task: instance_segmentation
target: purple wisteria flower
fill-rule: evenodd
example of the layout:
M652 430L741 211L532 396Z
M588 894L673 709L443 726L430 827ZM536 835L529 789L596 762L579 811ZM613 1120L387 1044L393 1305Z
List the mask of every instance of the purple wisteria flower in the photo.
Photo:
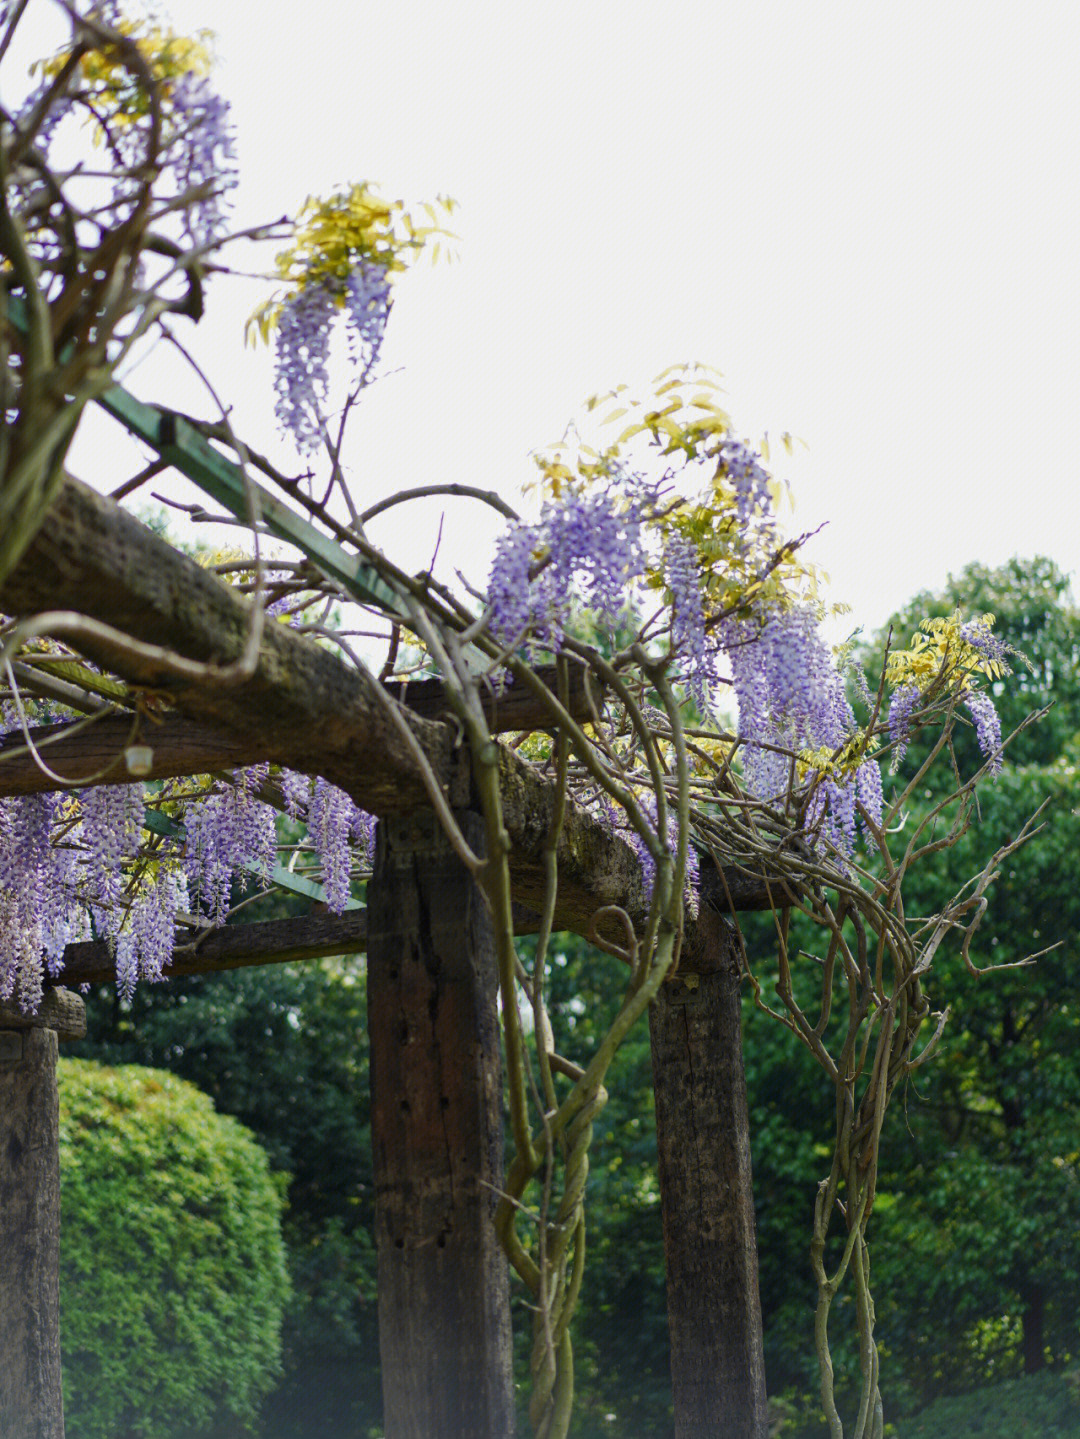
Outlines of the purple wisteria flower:
M322 437L321 410L327 399L329 386L329 351L332 328L339 311L345 314L352 363L359 372L359 386L366 386L376 365L392 304L389 275L385 266L362 258L343 281L334 277L304 283L281 305L275 334L277 403L274 410L280 425L291 437L302 454L316 450Z
M819 828L821 836L841 857L850 855L855 845L856 833L856 786L854 782L842 783L829 776L823 776L811 800L806 823L811 830Z
M122 996L130 1000L139 977L155 983L163 979L173 954L177 914L188 905L187 878L180 870L161 864L153 881L142 890L130 908L127 920L116 939L116 959L117 981Z
M505 529L498 538L488 586L488 597L492 612L492 629L501 642L507 645L517 644L534 620L534 597L531 592L530 572L542 543L537 528L521 524Z
M284 768L280 772L280 782L285 803L286 813L290 819L296 820L305 817L311 794L312 783L309 776Z
M1007 657L1015 652L1007 643L993 634L986 619L979 618L962 624L959 630L960 636L987 661L1000 667L1003 673L1012 673Z
M236 785L221 784L212 794L189 805L185 817L184 871L193 896L197 898L202 911L212 924L224 924L229 908L233 879L254 872L267 883L273 874L277 840L273 809L256 798L253 790L267 767L259 766L238 773Z
M620 808L603 799L594 811L609 832L623 838L637 857L640 865L643 888L646 900L651 901L657 874L656 860L644 839ZM683 899L690 913L697 917L699 900L700 866L698 853L692 843L687 844ZM640 795L638 803L655 829L656 822L656 802L654 793ZM678 841L678 824L675 816L669 813L667 838L670 851L674 854Z
M22 1009L30 1011L37 1009L42 995L42 905L51 887L49 831L60 797L53 794L0 799L0 1000L15 999Z
M349 878L351 866L350 839L359 832L367 843L366 821L370 821L345 792L320 777L316 779L308 817L308 832L320 856L323 886L326 894L328 909L333 913L343 913L351 899Z
M79 798L80 821L77 834L83 850L83 884L97 932L104 938L113 939L118 932L124 913L122 902L124 886L122 863L138 849L144 805L144 792L141 784L101 786L82 791Z
M883 786L880 766L875 760L866 760L855 773L855 792L857 801L867 813L875 826L880 828L882 824L884 807Z
M855 727L854 716L827 646L818 634L816 617L810 609L796 608L775 611L762 622L733 618L721 626L721 640L731 663L733 683L739 710L739 733L747 748L743 767L748 788L762 798L777 798L787 790L790 761L762 746L773 745L791 749L833 749L842 744Z
M349 275L345 287L345 310L347 318L350 355L354 365L360 372L362 385L366 383L378 359L391 308L389 276L386 267L375 262L360 260Z
M991 698L986 692L979 690L969 690L964 697L964 703L972 717L975 726L977 740L981 753L990 760L989 771L995 778L1001 771L1003 762L1001 752L1001 723Z
M43 157L48 157L48 152L57 129L66 116L72 113L74 106L72 96L64 91L54 95L47 111L41 116L33 137L33 145ZM47 75L26 99L15 116L15 125L24 133L31 124L37 107L53 87L55 78Z
M369 863L373 855L375 818L359 808L346 793L320 778L313 781L307 776L282 768L280 778L287 813L291 819L306 821L310 838L319 854L328 905L333 912L341 912L350 901L349 876L351 866L350 841L360 844Z
M331 329L335 306L333 294L325 284L303 286L282 305L275 334L276 369L275 386L277 393L275 412L281 428L290 434L301 453L310 453L319 445L321 438L320 410L327 397L329 382L328 364Z
M681 534L671 533L665 543L664 566L665 581L672 594L671 644L673 652L681 656L683 673L689 684L691 693L701 711L707 708L709 696L708 689L716 680L714 650L705 627L705 616L696 548Z
M493 630L504 644L515 643L528 628L536 639L554 649L559 649L575 591L606 622L615 623L626 602L628 591L645 570L641 509L609 492L583 496L572 492L544 506L538 526L519 525L503 533L497 545L488 588ZM545 560L534 579L528 577L539 555Z
M766 517L771 529L771 498L768 487L769 476L760 463L760 455L729 433L720 446L719 457L726 473L733 482L736 495L736 512L740 532L744 539L748 536L752 521L757 517Z
M808 607L774 611L763 620L731 619L722 628L721 640L728 654L739 712L739 733L744 745L743 776L748 791L762 799L778 801L784 797L792 780L792 759L780 751L835 751L857 732L855 717L845 691L843 678L819 632L816 616ZM856 801L863 803L875 824L881 820L881 775L876 761L867 758L853 776L843 780L831 775L818 781L807 822L841 853L850 854L855 838Z
M374 816L354 805L354 813L352 823L350 827L350 835L353 841L362 845L366 859L369 864L374 860L376 820Z
M228 193L237 184L235 140L229 117L230 105L213 88L204 76L189 71L173 83L170 94L173 132L164 160L179 193L199 192L183 212L183 228L197 246L208 245L224 234L228 211Z
M887 722L890 738L894 745L891 763L891 771L896 771L906 752L910 735L910 724L911 716L918 704L921 694L917 684L907 684L896 690L891 699Z

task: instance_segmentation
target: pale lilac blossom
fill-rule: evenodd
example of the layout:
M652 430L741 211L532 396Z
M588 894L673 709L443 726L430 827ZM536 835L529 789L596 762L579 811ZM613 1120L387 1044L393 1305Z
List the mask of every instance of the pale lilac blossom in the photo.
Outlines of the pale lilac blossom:
M981 752L989 761L989 773L995 778L1002 770L1001 738L1001 722L990 696L981 690L969 690L964 697L964 703L972 717L975 726L977 740Z

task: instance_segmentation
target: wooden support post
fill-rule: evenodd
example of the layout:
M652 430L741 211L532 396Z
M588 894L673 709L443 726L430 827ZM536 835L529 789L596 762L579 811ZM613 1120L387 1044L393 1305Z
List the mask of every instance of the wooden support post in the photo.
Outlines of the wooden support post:
M66 990L47 990L37 1015L26 1015L10 1004L0 1005L0 1433L7 1439L64 1439L59 1322L59 1239L60 1225L59 1122L56 1068L58 1040L85 1036L83 1000Z
M665 1253L676 1439L766 1439L768 1432L746 1090L741 1047L739 962L728 920L716 913L701 912L696 961L684 960L677 978L664 986L649 1011Z
M496 970L490 923L484 900L428 810L379 822L373 880L369 881L368 1004L378 1267L378 1299L386 1439L511 1439L514 1423L507 1267L492 1224L497 1190L502 1183L502 1118ZM479 816L467 812L456 817L474 851L483 853L483 828Z

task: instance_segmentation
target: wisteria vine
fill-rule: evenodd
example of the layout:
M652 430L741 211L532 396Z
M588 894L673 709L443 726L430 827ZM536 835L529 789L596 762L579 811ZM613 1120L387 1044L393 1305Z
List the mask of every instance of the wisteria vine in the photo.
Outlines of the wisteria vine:
M255 471L317 525L320 543L288 557L241 550L209 565L250 600L249 650L281 619L358 671L407 741L411 730L382 680L438 675L485 822L487 859L471 850L427 757L414 740L416 766L455 850L486 895L496 942L511 1152L495 1220L499 1239L534 1308L532 1423L537 1439L565 1439L573 1400L572 1322L582 1281L590 1140L615 1051L676 968L699 906L703 866L770 885L778 945L770 989L750 955L742 959L758 1002L812 1052L838 1092L832 1162L817 1196L812 1240L822 1401L834 1439L844 1434L833 1392L829 1319L841 1283L853 1280L861 1376L854 1439L881 1439L884 1432L867 1244L883 1118L893 1089L930 1056L939 1033L926 992L938 948L955 940L965 963L1002 850L938 914L911 920L902 903L907 874L962 833L980 785L1000 772L1005 747L992 695L1015 657L986 616L928 619L905 648L888 647L875 687L844 648L826 644L815 573L780 527L768 452L739 437L710 371L673 366L639 399L622 388L588 402L585 414L622 427L614 441L585 445L578 432L540 455L530 519L487 490L437 483L364 509L341 460L345 420L376 373L398 277L414 256L446 235L447 200L423 224L364 182L306 202L293 225L248 233L286 242L248 332L275 346L275 418L311 471L285 475L231 434L226 406L202 434L235 455L252 498ZM18 563L64 483L63 460L83 407L109 384L117 363L172 315L200 318L210 257L224 244L236 163L228 105L213 87L208 43L125 17L116 0L60 1L72 24L71 43L41 67L37 89L0 115L0 303L6 424L0 442L0 584ZM133 735L174 698L124 683L124 636L109 631L114 673L70 641L0 618L0 794L6 759L26 751L58 787L0 798L0 1000L34 1010L72 943L96 937L111 949L121 992L167 977L177 939L229 921L248 898L287 877L315 884L332 914L355 903L372 861L373 818L323 775L269 763L145 784L110 767L86 784L61 784L34 743L34 726L91 724L104 712L131 717ZM627 893L592 916L590 937L624 966L623 996L596 1052L580 1065L558 1049L544 997L564 829L572 812L605 826L632 876ZM513 516L498 541L486 587L407 576L370 541L365 524L389 506L449 490ZM536 959L527 967L516 949L503 782L515 762L531 767L551 797ZM57 136L78 119L112 160L91 201L79 198L80 165L62 166ZM544 722L502 744L483 700L518 685L541 705ZM914 788L940 758L956 782L920 821L907 819ZM788 947L792 911L808 916L821 940L814 966ZM960 723L973 725L983 763L961 776L951 742ZM566 700L570 665L588 672L591 719L575 719ZM221 667L164 655L188 685L223 683ZM348 385L333 404L334 328L348 334ZM346 580L362 563L389 599L357 601ZM2 56L25 7L1 8ZM357 631L381 645L380 664L353 647ZM905 777L905 756L918 738L929 756ZM832 1012L841 986L847 991L847 1019ZM555 665L556 683L540 679L538 663ZM828 1272L836 1229L842 1257Z

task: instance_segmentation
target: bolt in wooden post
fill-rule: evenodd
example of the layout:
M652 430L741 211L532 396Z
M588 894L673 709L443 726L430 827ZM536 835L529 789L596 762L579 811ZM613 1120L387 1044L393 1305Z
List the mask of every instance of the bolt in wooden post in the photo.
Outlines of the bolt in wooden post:
M368 1003L378 1266L378 1299L386 1439L511 1439L514 1428L507 1266L494 1230L493 1213L502 1175L501 1086L494 946L485 901L448 844L433 814L427 811L379 822L373 879L369 882ZM479 815L466 813L456 816L473 850L482 853L483 829Z
M664 1235L676 1439L766 1439L768 1431L746 1090L741 1047L739 962L728 922L719 915L704 911L698 924L702 940L695 961L685 960L676 979L664 986L649 1011L659 1159L658 1167Z
M0 1433L7 1439L64 1439L59 1320L59 1245L60 1223L59 1122L56 1068L58 1039L82 1038L86 1033L83 1000L66 990L48 989L36 1015L26 1015L10 1004L0 1005Z

